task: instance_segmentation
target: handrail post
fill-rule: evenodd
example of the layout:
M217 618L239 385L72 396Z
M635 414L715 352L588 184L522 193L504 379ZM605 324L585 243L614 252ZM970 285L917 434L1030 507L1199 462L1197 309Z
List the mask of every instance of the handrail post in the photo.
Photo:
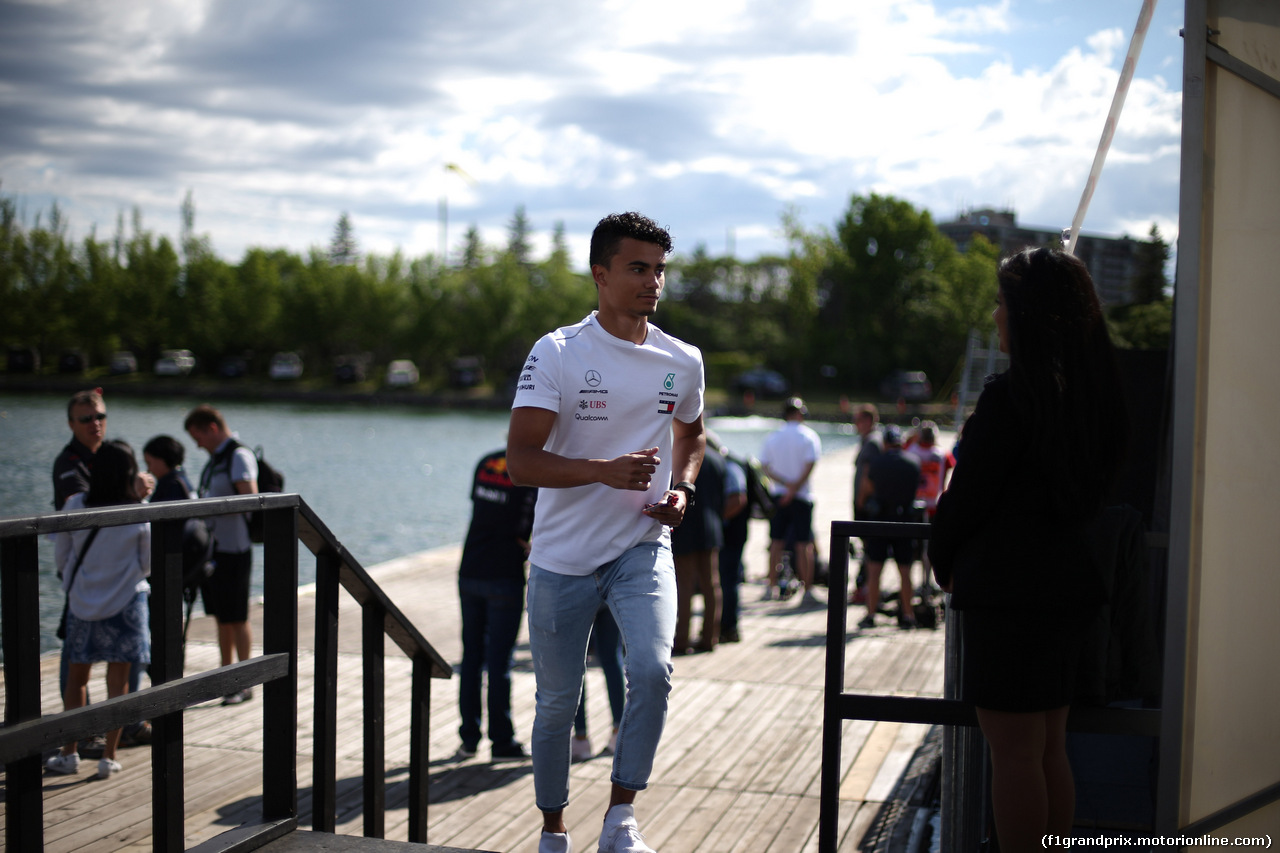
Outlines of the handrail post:
M297 817L297 752L298 682L297 659L298 634L297 599L298 595L297 514L293 507L266 511L264 521L264 575L263 654L287 654L289 662L287 678L263 684L263 725L265 734L263 748L263 820L270 821Z
M414 656L412 664L411 708L410 713L409 800L408 842L427 843L428 786L430 767L429 741L431 689L431 664L424 654Z
M6 727L41 716L39 658L39 605L37 536L11 537L0 542L0 595L2 599L4 670L6 690L4 720ZM17 851L43 849L43 770L41 756L37 754L5 765L6 849Z
M984 834L983 823L986 807L985 744L980 730L972 726L945 726L943 732L941 795L942 847L944 851L977 850ZM944 699L959 700L963 655L962 630L964 613L950 609L950 596L946 595L947 612L945 622Z
M372 599L364 604L362 610L362 639L364 720L363 795L365 837L383 838L385 834L385 753L384 733L385 721L385 651L384 634L385 608Z
M839 793L843 724L840 701L844 689L845 637L847 621L848 536L837 532L834 522L830 538L827 634L823 725L822 734L822 759L820 782L818 850L822 853L834 853L838 844Z
M334 833L336 828L337 667L338 662L339 589L340 555L327 546L316 555L315 671L314 678L314 712L312 790L312 828L316 831Z
M184 654L182 630L183 593L182 537L185 523L182 519L152 522L152 552L150 610L149 614L152 644L151 684L155 686L180 679L184 673ZM185 833L184 724L182 711L176 711L154 717L151 750L152 765L151 769L153 822L152 845L156 852L183 850Z

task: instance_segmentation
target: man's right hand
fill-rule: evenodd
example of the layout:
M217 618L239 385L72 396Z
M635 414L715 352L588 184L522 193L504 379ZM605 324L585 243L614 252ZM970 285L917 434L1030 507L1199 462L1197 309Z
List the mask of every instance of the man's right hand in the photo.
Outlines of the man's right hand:
M642 491L649 489L653 476L661 462L657 447L625 454L602 464L599 482L614 489Z

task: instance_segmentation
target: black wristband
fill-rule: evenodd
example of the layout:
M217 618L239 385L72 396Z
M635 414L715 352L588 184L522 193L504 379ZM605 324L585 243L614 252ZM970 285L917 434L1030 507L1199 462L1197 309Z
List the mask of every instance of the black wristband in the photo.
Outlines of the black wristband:
M693 505L696 494L696 486L692 483L688 481L682 481L674 485L673 490L685 490L689 504Z

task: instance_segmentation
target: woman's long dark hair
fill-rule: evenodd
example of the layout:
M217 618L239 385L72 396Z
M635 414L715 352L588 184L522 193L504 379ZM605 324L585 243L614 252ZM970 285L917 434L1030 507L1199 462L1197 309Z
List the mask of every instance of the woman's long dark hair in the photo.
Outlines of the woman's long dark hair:
M86 506L105 506L141 502L135 491L138 466L134 453L130 445L120 440L107 440L94 455L89 487L85 500Z
M1121 463L1128 434L1128 422L1115 355L1094 285L1085 265L1078 258L1053 248L1027 249L1001 261L997 277L1007 312L1010 386L1014 401L1032 429L1031 442L1038 464L1043 464L1057 512L1070 516L1092 513L1110 490Z

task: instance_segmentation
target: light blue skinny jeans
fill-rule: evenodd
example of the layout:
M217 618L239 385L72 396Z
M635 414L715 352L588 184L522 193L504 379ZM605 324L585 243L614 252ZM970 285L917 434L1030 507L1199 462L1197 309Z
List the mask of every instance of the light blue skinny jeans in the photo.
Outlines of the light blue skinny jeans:
M527 593L527 608L531 652L536 678L536 712L531 739L536 805L544 812L562 811L568 804L571 731L582 688L588 641L596 613L604 601L614 617L622 641L627 692L612 769L612 783L637 792L647 787L665 720L672 673L671 655L676 613L674 563L670 549L656 542L643 542L586 576L562 575L531 565Z

